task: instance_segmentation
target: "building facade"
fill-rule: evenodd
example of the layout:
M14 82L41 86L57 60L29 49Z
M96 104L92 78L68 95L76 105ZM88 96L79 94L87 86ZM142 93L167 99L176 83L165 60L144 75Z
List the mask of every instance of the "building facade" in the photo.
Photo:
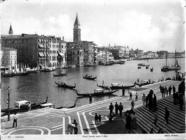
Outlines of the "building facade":
M59 53L57 52L61 50L61 44L63 43L64 46L62 47L66 47L65 42L60 39L53 36L48 36L33 34L22 34L20 35L8 35L2 36L2 47L7 48L13 48L17 50L17 61L18 65L20 65L32 68L35 67L41 67L39 68L46 67L54 66L56 67L58 63L57 58ZM67 60L65 58L64 56L63 61Z
M95 64L96 59L95 52L95 48L96 44L94 42L90 41L81 41L81 32L79 20L77 14L76 17L74 24L73 33L73 42L68 42L67 45L67 65L71 67L88 66L96 65Z
M1 50L1 57L2 55L1 60L1 67L7 69L11 70L15 70L17 66L17 50L12 48L6 48L2 47Z

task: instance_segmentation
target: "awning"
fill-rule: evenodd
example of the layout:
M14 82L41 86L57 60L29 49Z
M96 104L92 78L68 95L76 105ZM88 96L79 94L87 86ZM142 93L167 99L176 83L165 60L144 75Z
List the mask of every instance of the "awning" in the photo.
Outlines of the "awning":
M58 51L58 55L61 55L59 56L64 57L64 53L62 53Z
M43 44L40 44L39 42L38 47L40 48L44 48Z
M38 56L39 54L39 57L43 57L44 55L44 53L43 52L39 52Z

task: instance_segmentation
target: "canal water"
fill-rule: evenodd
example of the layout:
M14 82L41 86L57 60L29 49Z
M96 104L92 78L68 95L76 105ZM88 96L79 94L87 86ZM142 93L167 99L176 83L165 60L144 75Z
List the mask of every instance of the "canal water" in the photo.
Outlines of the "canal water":
M80 93L93 92L97 87L97 83L101 84L104 79L105 85L109 85L114 82L127 84L134 83L138 78L142 80L146 80L150 79L156 81L157 81L163 78L171 77L175 76L175 72L171 71L165 73L161 72L161 67L166 64L164 59L155 59L153 60L140 60L128 61L124 64L117 64L109 66L99 66L93 67L77 68L67 69L67 76L61 77L53 77L54 72L45 73L43 72L33 73L26 76L21 76L9 78L2 78L1 102L1 108L7 108L7 87L10 86L10 99L11 103L10 106L13 107L15 101L22 100L28 100L34 103L43 102L48 96L48 102L52 103L57 107L69 107L74 105L79 106L90 103L88 98L77 98L76 93L72 90L65 89L59 88L55 85L55 81L64 81L70 84L76 83L76 88ZM85 80L82 76L87 73L92 74L97 76L97 80L93 81ZM152 72L144 67L140 69L136 68L138 63L150 64L150 67L153 67L154 71ZM185 58L181 58L177 60L181 67L181 72L185 72ZM93 102L106 99L111 97L97 97L93 98ZM174 64L175 59L168 59L168 64L170 65ZM119 91L114 94L117 95L121 95L121 91Z

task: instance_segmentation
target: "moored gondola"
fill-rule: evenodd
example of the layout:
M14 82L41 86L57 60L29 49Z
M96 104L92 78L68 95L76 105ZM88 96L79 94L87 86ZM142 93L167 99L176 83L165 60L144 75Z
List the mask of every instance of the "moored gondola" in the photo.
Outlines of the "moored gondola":
M71 89L74 89L76 86L75 82L74 85L70 85L65 83L66 82L55 82L55 84L59 87Z
M113 94L115 92L119 90L110 90L112 89L108 90L100 89L95 89L97 90L93 90L95 91L91 93L79 93L76 89L76 94L80 97L88 97L93 96L91 97L96 96L109 96Z
M55 77L66 76L68 74L66 73L57 73L52 75Z
M90 80L94 80L98 77L92 75L86 74L82 77L85 79Z

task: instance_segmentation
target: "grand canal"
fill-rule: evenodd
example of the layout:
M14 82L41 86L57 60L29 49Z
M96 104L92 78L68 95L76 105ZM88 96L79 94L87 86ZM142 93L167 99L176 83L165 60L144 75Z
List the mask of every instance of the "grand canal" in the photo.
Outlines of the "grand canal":
M76 102L76 106L80 106L89 102L88 98L78 98L75 92L71 90L56 87L54 81L64 81L68 83L72 84L76 83L76 87L78 91L83 93L88 92L93 92L93 90L97 88L97 83L101 84L103 80L106 85L109 85L114 82L121 83L134 83L138 77L140 80L146 80L150 79L156 81L157 81L163 78L171 77L175 76L175 72L167 72L165 73L161 72L161 67L166 64L164 59L155 59L153 60L144 60L126 61L126 63L122 65L118 64L110 66L101 66L81 68L77 68L67 69L67 76L61 77L53 77L54 72L45 73L43 72L33 73L26 76L22 76L9 78L2 78L1 104L1 108L6 108L7 106L6 101L7 103L7 87L10 86L10 99L11 103L10 106L13 107L15 101L22 100L28 100L35 103L43 101L48 97L48 102L52 103L57 107L68 107L74 105ZM97 76L97 81L91 81L85 80L82 76L86 73L92 74ZM150 70L143 67L141 69L137 69L137 63L143 63L150 64L151 67L155 70L151 73ZM179 58L178 63L182 66L181 72L185 72L185 58ZM105 99L110 97L100 97L98 98L93 98L93 102ZM168 59L168 64L174 64L174 59ZM121 95L121 91L114 93L117 95Z

